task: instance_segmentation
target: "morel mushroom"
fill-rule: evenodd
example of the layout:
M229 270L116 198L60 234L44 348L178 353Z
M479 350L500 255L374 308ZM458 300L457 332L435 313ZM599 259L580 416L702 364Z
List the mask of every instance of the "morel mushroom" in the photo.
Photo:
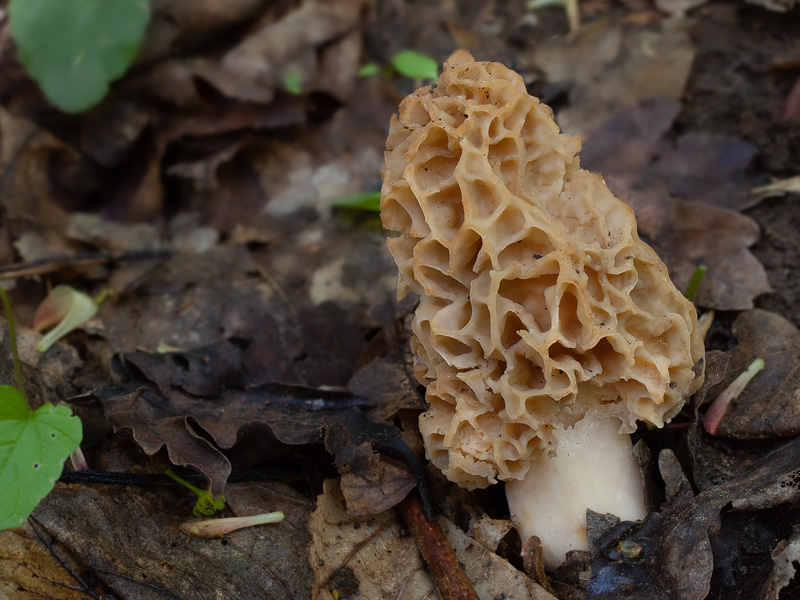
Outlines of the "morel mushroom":
M639 472L632 457L630 437L639 419L660 427L680 411L683 401L701 385L704 350L693 305L676 290L656 253L638 238L633 211L609 191L601 177L579 168L580 140L560 133L550 109L528 94L520 76L499 63L477 62L464 50L451 56L437 84L419 90L402 101L399 115L393 118L387 144L380 211L385 227L400 233L386 242L400 269L399 296L411 289L421 297L413 322L416 377L426 386L427 409L419 421L429 459L452 480L472 490L504 479L512 517L520 522L523 538L537 534L544 547L547 566L560 565L568 549L586 549L585 508L634 520L645 516Z

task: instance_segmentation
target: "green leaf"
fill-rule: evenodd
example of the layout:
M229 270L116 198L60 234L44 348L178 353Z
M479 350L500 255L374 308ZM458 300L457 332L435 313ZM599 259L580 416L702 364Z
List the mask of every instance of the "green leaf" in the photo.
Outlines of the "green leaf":
M136 56L150 18L150 5L148 0L11 0L8 8L11 32L17 46L20 60L51 102L66 112L77 112L87 109L105 96L111 82L122 76Z
M357 73L359 77L369 77L378 74L379 68L377 64L373 63L369 63L360 67Z
M283 80L284 89L288 92L294 95L300 95L302 92L301 82L302 78L302 74L299 70L295 69L286 74Z
M0 386L0 529L18 527L29 516L41 499L50 492L61 473L64 462L79 445L82 438L82 424L67 406L47 404L32 412L20 392L12 386Z
M345 196L333 202L333 206L380 212L380 191L372 191Z
M430 57L412 50L407 49L396 54L392 59L392 64L396 70L403 75L411 78L436 80L438 77L438 63Z
M196 494L198 498L193 508L193 514L198 517L203 516L209 516L218 510L223 509L226 501L224 493L219 498L215 499L210 495L210 490L203 490L191 484L178 476L170 470L166 470L165 474L191 491Z

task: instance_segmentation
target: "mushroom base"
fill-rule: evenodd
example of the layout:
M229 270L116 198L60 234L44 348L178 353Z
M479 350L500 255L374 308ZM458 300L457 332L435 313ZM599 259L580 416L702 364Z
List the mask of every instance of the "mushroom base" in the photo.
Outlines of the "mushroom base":
M534 535L540 539L543 548L545 567L555 570L564 560L567 552L573 550L589 550L586 532L586 513L587 507L598 513L611 513L625 520L641 520L646 514L641 473L633 456L630 436L618 433L620 422L615 417L594 421L585 417L572 428L559 433L557 456L546 456L533 461L524 480L506 482L506 494L512 517L519 525L521 537L525 540Z

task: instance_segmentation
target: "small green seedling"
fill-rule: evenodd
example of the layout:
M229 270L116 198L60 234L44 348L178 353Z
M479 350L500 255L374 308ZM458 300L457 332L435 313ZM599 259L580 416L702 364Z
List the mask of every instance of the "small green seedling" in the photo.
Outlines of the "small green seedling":
M19 58L31 76L36 80L46 97L61 110L72 113L85 110L100 101L108 91L110 83L123 75L135 58L146 31L151 15L149 0L10 0L8 10L11 33L16 43Z
M702 280L709 270L705 264L699 264L694 272L684 295L688 300L693 301Z
M438 63L432 58L424 54L408 49L406 49L394 55L392 59L392 65L400 74L413 79L427 79L435 81L438 77Z
M410 49L406 49L399 52L392 57L390 66L383 70L383 75L387 80L396 72L412 79L436 80L438 77L438 63L432 58L426 55ZM359 68L357 73L359 77L369 77L380 74L381 70L376 63L367 63Z
M30 410L24 391L24 383L17 348L14 324L9 301L1 287L0 294L8 320L10 341L17 387L6 385L0 386L0 491L0 529L18 527L28 518L41 499L53 489L55 482L61 474L64 462L79 445L82 439L82 424L66 405L45 404L35 411Z
M338 207L380 212L380 191L372 191L345 196L334 201L333 205Z
M276 511L257 515L215 519L183 523L179 528L186 533L193 536L206 538L215 537L221 537L239 529L283 521L285 514L281 511Z
M198 499L193 508L193 514L198 517L203 516L209 516L218 510L222 509L225 504L225 498L224 494L215 500L211 495L209 490L203 490L196 487L181 478L169 469L164 473L175 481L179 483L197 495Z
M715 435L724 416L733 400L735 400L744 390L747 385L765 366L765 361L761 358L757 358L727 387L722 391L718 397L714 400L705 414L703 421L706 430L710 435Z
M302 73L297 69L293 69L287 74L285 76L283 80L283 86L286 91L294 95L301 95L302 91L301 82L302 84Z
M95 300L67 285L59 285L52 290L38 308L34 317L33 327L34 331L42 331L52 327L51 331L41 339L36 346L36 350L42 353L46 352L53 344L73 330L92 318L99 311L99 306L108 295L109 290L103 290Z
M368 63L359 68L357 75L360 77L370 77L379 74L379 68L377 64L373 63Z

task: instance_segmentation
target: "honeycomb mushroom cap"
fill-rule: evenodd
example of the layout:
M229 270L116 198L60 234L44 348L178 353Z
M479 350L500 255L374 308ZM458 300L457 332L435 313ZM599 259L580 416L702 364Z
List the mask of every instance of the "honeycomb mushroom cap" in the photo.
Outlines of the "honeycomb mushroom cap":
M406 97L392 121L387 144L380 211L385 227L400 233L386 242L400 269L399 296L410 289L421 297L413 322L416 376L425 387L429 407L419 420L429 459L452 480L468 488L484 487L498 480L523 479L531 460L557 447L558 433L591 413L620 419L622 432L633 432L639 419L660 427L680 410L685 397L697 389L703 380L692 369L705 355L694 306L673 286L663 263L652 249L638 238L633 211L609 191L602 177L579 168L580 140L560 133L550 109L528 94L521 76L499 63L477 62L463 50L450 57L438 82Z

